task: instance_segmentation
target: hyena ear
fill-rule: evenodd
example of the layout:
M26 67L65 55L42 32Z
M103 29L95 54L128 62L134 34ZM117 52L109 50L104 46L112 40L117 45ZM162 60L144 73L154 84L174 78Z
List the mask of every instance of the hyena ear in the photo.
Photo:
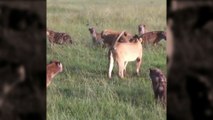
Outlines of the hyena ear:
M49 63L49 64L53 63L53 61L52 59Z
M127 32L124 32L124 36L127 36Z
M133 38L137 38L138 40L139 37L136 33L133 37Z
M57 63L56 61L56 65L59 69L59 72L62 72L63 71L63 67L62 63L58 61Z
M153 68L149 68L149 71L152 72L153 70Z
M58 66L61 66L61 63L60 62L56 62L57 67Z
M92 27L87 28L90 30L91 30L94 28Z

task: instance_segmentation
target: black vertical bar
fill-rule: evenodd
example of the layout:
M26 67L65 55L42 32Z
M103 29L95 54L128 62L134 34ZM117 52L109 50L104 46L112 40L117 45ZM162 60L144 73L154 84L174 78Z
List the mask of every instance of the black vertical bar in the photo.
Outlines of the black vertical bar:
M2 0L0 2L0 120L46 120L46 32L46 0Z
M174 47L174 52L172 58L172 62L171 66L168 71L168 79L167 102L168 100L167 119L170 120L212 120L213 116L213 77L213 54L209 51L213 51L213 34L212 30L213 26L213 6L213 1L199 1L189 0L185 1L177 0L168 0L167 8L168 12L167 17L173 23L170 27L172 31Z

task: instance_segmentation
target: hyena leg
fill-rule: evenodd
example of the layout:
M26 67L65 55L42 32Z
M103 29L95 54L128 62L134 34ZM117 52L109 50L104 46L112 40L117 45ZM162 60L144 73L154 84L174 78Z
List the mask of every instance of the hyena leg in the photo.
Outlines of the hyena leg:
M153 46L157 46L156 45L158 41L158 38L156 38L153 42Z
M142 61L142 59L141 58L137 58L136 61L136 72L139 77L139 75L140 68Z
M114 64L114 60L113 56L112 51L109 51L108 55L109 57L109 67L108 76L111 80L111 76Z
M159 42L162 40L158 38L154 41L153 45L155 46L159 46Z

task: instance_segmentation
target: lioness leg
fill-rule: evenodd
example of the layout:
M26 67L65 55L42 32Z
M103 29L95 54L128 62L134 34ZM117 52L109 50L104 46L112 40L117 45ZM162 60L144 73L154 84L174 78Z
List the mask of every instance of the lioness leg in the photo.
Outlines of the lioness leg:
M126 60L124 63L124 69L123 73L124 71L124 76L128 75L127 74L126 71L126 67L128 63Z
M118 62L119 72L119 76L122 78L124 78L124 61L116 61Z
M136 72L139 77L140 66L142 62L142 59L141 58L137 58L136 61Z

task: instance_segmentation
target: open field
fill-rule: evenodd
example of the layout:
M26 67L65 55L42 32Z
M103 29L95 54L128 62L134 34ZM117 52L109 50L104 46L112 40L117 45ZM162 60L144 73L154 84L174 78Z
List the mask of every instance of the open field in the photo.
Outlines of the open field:
M83 0L47 0L47 28L57 31L66 32L72 36L74 43L73 45L56 45L51 48L49 43L47 40L47 62L53 59L56 59L62 62L64 69L63 73L59 74L50 85L47 90L47 116L48 120L166 120L166 111L159 105L155 103L148 69L151 67L156 67L161 69L166 74L166 41L161 41L159 46L154 47L150 46L144 48L143 55L143 62L141 68L140 76L138 77L134 75L135 71L135 62L129 63L127 67L128 76L122 81L117 75L117 66L113 68L114 73L110 81L107 77L108 66L107 53L108 49L94 46L88 30L87 24L96 27L98 32L106 28L109 28L120 31L125 30L133 34L137 34L137 26L141 23L146 24L149 30L166 30L166 0Z

